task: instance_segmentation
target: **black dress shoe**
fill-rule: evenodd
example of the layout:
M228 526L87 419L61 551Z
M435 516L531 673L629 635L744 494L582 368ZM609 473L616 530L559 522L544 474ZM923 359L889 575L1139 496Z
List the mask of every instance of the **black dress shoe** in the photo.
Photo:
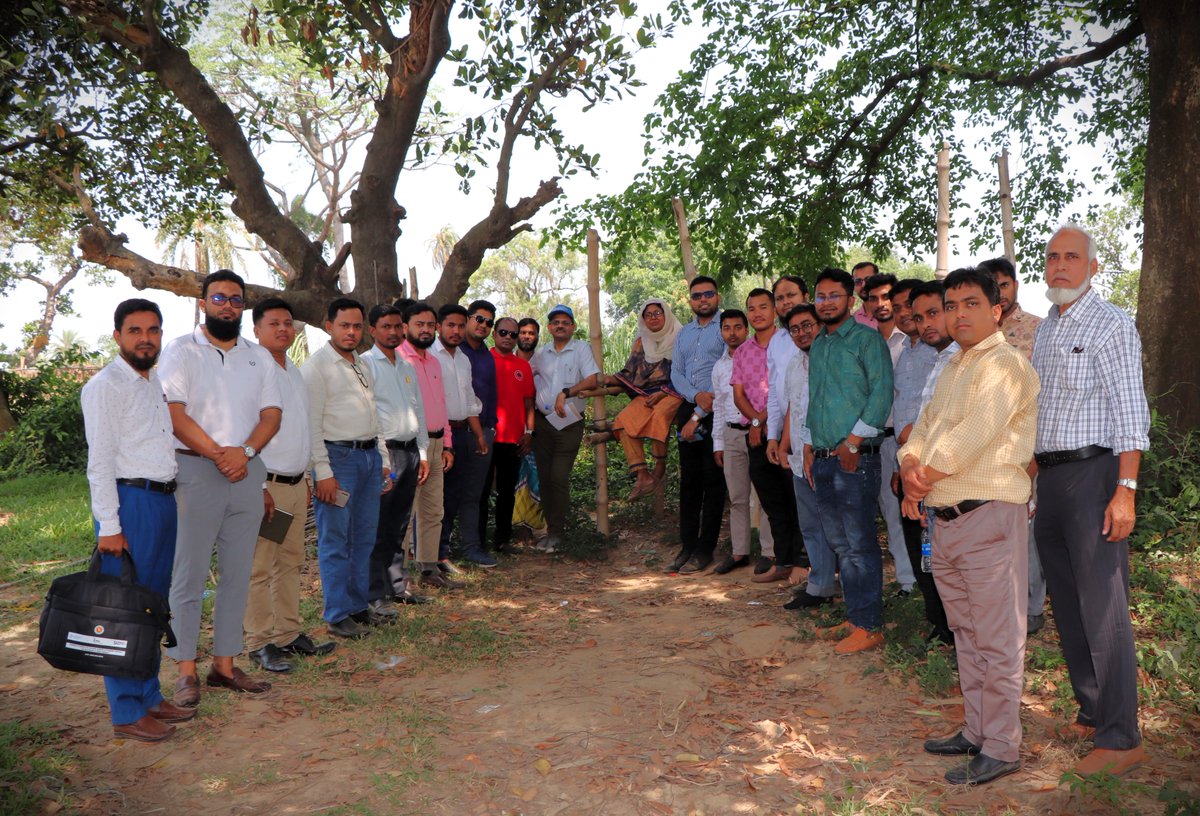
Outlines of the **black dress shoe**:
M284 652L274 644L268 643L258 650L250 652L251 662L265 670L270 672L283 673L292 671L294 667L292 663L287 660Z
M952 784L961 785L977 785L986 783L1019 770L1021 766L1019 761L1012 761L1008 762L992 758L981 753L965 765L953 768L946 772L945 779Z
M807 592L800 592L791 600L784 604L784 609L793 610L815 608L833 602L833 597L812 595Z
M953 647L955 643L953 632L948 629L944 629L940 627L934 627L925 638L925 645L931 647L940 644L948 645Z
M439 570L428 572L423 572L418 582L420 586L447 589L461 589L467 585L462 582L454 581L448 578Z
M395 603L404 604L425 604L433 602L430 596L417 595L406 589L402 592L395 595L393 599Z
M357 621L351 616L336 622L327 624L327 628L330 633L338 637L349 639L360 639L368 635L368 628Z
M680 574L696 574L704 572L711 566L713 559L711 556L701 556L697 555L691 559L678 570Z
M949 737L929 740L924 743L924 750L929 753L937 755L974 755L979 754L981 748L967 740L961 731Z
M462 569L456 566L453 562L448 559L439 560L437 566L440 572L446 575L460 575L464 574Z
M754 574L758 575L773 569L775 565L774 559L763 556L761 556L755 561Z
M307 634L301 633L290 643L280 647L280 651L286 654L296 654L306 656L316 656L328 654L336 649L336 643L328 642L321 644L315 644Z
M668 566L664 568L664 573L678 573L684 565L693 557L691 551L681 551L676 557Z
M750 561L748 556L743 556L736 558L732 556L726 556L718 566L713 569L715 574L726 574L736 569L748 566Z
M1027 616L1027 636L1032 636L1036 634L1044 627L1045 619L1044 614L1033 615Z

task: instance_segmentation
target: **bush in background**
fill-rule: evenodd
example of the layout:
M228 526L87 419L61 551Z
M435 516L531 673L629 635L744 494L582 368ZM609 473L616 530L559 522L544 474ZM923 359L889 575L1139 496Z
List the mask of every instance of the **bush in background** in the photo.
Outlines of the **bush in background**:
M86 468L87 450L82 413L79 399L82 386L95 370L98 355L68 348L39 363L35 377L25 377L9 372L1 372L11 411L18 424L0 439L0 479L36 473L81 471Z

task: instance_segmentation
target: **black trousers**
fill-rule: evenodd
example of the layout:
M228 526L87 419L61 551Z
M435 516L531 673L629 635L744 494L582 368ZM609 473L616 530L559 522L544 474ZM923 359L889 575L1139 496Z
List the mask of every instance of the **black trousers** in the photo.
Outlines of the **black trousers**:
M682 550L703 557L711 558L718 542L726 502L726 487L723 470L714 461L712 437L712 418L710 413L700 425L704 436L692 442L679 441L680 472L680 504L679 527ZM689 416L695 407L685 403L679 412L680 416Z
M511 443L495 443L491 469L483 497L484 504L480 519L482 536L487 517L487 504L493 485L496 493L495 516L495 526L492 550L500 551L511 543L512 535L512 521L515 502L515 494L519 478L522 457L519 452L520 445Z
M1117 486L1118 457L1104 454L1087 460L1040 469L1038 477L1038 509L1034 521L1035 537L1060 638L1079 710L1078 723L1095 726L1095 747L1125 751L1140 744L1137 722L1138 693L1136 652L1129 610L1129 561L1127 540L1109 542L1101 532L1105 510Z
M944 641L953 641L944 607L937 589L932 572L924 572L921 568L921 537L922 527L920 521L915 521L901 515L901 521L907 553L919 588L922 594L926 619L937 631ZM898 500L903 501L903 486L902 482ZM932 537L932 526L929 531Z
M419 453L414 446L408 449L388 449L390 468L396 475L393 489L380 496L380 510L376 540L370 556L370 572L368 588L368 601L386 599L407 589L406 568L405 564L407 545L406 533L409 529L418 477Z
M765 442L757 447L748 444L749 472L750 479L758 495L762 509L767 514L774 540L775 561L779 565L808 567L809 563L799 527L794 489L792 483L792 471L768 461Z

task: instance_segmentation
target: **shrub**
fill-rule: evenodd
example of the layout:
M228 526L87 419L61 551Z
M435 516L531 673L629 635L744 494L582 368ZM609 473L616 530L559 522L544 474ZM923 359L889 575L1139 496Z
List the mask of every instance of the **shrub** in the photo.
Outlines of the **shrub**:
M87 453L82 412L79 399L81 389L91 371L86 367L95 363L96 355L69 349L39 363L35 377L25 378L6 371L1 373L12 413L18 424L0 439L0 478L43 472L66 472L86 469Z

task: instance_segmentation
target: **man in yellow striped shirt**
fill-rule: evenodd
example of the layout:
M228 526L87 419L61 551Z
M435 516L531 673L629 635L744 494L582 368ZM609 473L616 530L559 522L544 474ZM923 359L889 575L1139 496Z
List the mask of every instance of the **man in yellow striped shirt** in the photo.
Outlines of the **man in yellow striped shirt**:
M950 769L945 778L953 784L982 784L1018 770L1021 727L1019 713L1026 634L1025 611L1028 575L1028 502L1032 486L1028 471L1036 435L1038 378L1025 356L1008 344L999 328L1000 298L995 279L981 269L969 268L953 271L945 280L944 306L949 332L961 347L940 376L933 396L899 454L905 497L903 512L910 518L922 519L921 500L934 511L933 572L955 639L965 714L964 728L953 736L925 742L925 750L936 755L972 755L970 763Z

